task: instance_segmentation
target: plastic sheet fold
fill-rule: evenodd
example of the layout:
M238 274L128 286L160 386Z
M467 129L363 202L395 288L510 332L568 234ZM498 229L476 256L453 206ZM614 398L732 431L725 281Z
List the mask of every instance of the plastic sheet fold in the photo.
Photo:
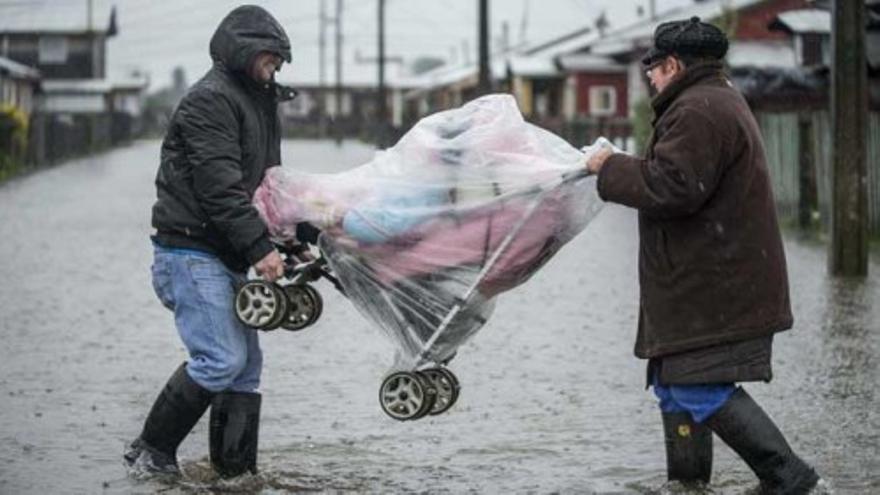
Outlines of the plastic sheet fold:
M525 121L510 95L488 95L456 109L440 112L422 119L391 148L378 152L370 162L337 174L312 174L281 167L271 168L253 201L277 243L293 241L297 222L310 222L323 231L318 245L355 307L395 342L399 351L397 367L408 368L447 361L458 348L487 322L493 310L495 297L525 282L564 245L585 228L602 207L594 177L586 176L585 160L607 141L578 150L557 136Z

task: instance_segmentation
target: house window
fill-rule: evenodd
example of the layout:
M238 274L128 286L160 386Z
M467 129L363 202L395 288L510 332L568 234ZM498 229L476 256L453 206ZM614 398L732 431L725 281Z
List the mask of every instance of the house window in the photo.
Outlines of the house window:
M589 88L589 106L591 115L599 116L612 115L616 113L616 89L612 86L594 86Z
M39 39L39 52L38 57L39 63L66 63L68 56L68 46L67 39L62 36L41 36Z

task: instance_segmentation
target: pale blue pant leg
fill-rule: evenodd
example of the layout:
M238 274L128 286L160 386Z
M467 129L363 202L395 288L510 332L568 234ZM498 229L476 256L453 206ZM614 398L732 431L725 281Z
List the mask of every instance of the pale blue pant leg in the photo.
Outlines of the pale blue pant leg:
M177 330L190 356L186 371L196 383L213 392L232 391L252 392L258 388L262 366L262 357L257 332L244 326L235 316L233 305L236 286L245 277L227 269L220 260L210 254L189 250L157 247L153 267L153 281L156 292L163 304L174 312Z
M263 357L259 342L259 332L241 325L246 332L246 342L248 351L246 363L244 368L229 388L234 391L241 392L254 392L259 388L263 361Z

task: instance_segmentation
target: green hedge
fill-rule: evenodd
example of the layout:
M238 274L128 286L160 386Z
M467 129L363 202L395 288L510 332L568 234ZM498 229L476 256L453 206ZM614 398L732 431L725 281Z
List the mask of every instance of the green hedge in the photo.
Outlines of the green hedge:
M0 182L20 172L24 166L25 156L28 144L28 117L20 108L5 104L0 106Z

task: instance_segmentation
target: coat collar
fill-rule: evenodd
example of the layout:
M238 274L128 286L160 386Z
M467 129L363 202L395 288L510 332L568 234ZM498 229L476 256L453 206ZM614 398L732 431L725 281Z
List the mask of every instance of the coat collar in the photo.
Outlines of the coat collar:
M244 73L231 70L221 62L215 62L214 66L216 70L237 81L245 90L258 98L269 98L279 103L292 100L298 95L298 91L291 87L277 83L274 79L268 83L260 84L255 81Z
M696 64L689 68L677 79L673 81L661 92L654 97L651 102L655 115L653 123L655 123L677 97L686 89L699 83L712 79L724 79L722 62L713 61L711 62L705 62Z
M291 87L276 83L273 83L275 93L276 101L283 102L293 100L297 96L299 92L295 89Z

